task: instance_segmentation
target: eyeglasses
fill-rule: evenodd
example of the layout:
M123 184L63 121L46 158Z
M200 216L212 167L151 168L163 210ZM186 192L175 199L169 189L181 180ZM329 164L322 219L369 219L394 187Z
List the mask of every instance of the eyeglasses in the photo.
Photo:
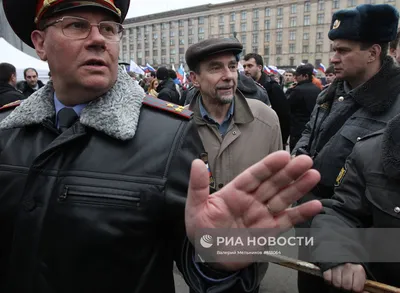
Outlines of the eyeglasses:
M115 42L120 42L122 35L124 29L122 25L116 22L112 21L102 21L97 24L92 24L87 20L83 18L68 16L62 18L48 24L44 26L42 30L44 30L49 27L58 23L61 23L61 28L64 35L69 38L74 39L86 39L89 35L93 26L97 26L101 35L105 37L108 41Z

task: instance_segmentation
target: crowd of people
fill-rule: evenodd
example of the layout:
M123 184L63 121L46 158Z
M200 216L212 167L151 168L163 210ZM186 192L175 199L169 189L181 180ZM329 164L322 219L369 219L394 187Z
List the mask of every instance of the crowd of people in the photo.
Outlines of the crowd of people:
M174 260L192 292L258 292L263 278L268 271L268 263L258 262L254 258L231 261L214 256L211 261L196 249L198 231L205 229L263 229L277 236L294 227L297 236L315 237L314 246L299 246L299 259L310 259L322 269L323 278L298 272L298 293L350 291L362 293L367 278L399 287L399 264L387 261L369 263L364 245L341 233L342 228L399 228L400 132L400 74L399 13L393 6L364 4L349 10L338 10L333 14L328 38L333 42L333 53L323 83L315 76L313 64L303 64L279 77L265 73L262 56L253 52L241 57L243 46L236 38L210 38L191 45L184 55L189 69L188 83L183 86L174 70L162 67L139 79L118 64L119 45L130 0L57 1L3 0L5 14L16 34L49 64L51 80L46 84L41 83L34 67L24 70L24 81L17 82L16 69L12 64L0 63L0 234L0 292L175 292L172 270ZM385 241L370 238L368 244ZM239 63L243 64L243 72L239 73ZM328 254L333 261L323 261Z

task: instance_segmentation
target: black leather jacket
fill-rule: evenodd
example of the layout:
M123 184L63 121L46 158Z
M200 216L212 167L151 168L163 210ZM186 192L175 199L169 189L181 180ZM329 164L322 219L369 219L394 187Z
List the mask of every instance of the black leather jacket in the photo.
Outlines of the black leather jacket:
M193 249L185 237L184 208L191 164L204 150L194 124L187 119L143 104L139 113L131 113L129 109L139 109L131 96L123 97L117 102L111 97L108 102L114 101L108 111L103 110L108 107L105 97L86 107L80 118L71 128L60 134L54 125L54 109L51 96L38 94L48 91L47 87L35 93L0 123L0 236L0 292L48 293L59 292L175 292L172 269L175 260L189 285L197 292L205 292L211 285L196 270L192 261ZM251 266L230 280L216 285L218 292L253 292L261 280L256 277L257 266ZM138 122L134 123L131 118L139 114Z

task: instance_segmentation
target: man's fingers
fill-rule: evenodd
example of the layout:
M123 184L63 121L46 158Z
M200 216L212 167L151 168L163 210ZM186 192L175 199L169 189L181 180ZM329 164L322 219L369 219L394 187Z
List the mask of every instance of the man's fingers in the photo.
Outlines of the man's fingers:
M315 187L320 180L320 175L318 171L314 170L309 170L304 173L304 175L294 182L270 198L267 202L269 210L274 213L278 213L284 210L293 203L295 202Z
M189 186L188 193L188 203L192 206L197 206L201 204L207 200L209 193L209 173L204 162L199 159L193 160L190 176Z
M290 184L298 179L302 176L311 168L313 163L311 159L307 156L299 156L291 160L287 165L274 175L272 176L266 181L261 184L256 193L256 197L259 201L264 202L274 198L277 193L288 186ZM271 209L272 207L270 203Z
M332 269L332 283L335 287L340 288L341 288L342 282L342 266L339 266Z
M257 163L253 165L247 169L242 173L235 178L231 183L234 187L234 188L247 193L251 193L257 189L263 182L272 176L287 165L290 161L290 156L288 152L284 151L278 151L269 155Z
M283 232L293 227L295 224L303 222L312 217L320 213L322 209L322 203L318 200L313 200L300 205L293 208L289 208L279 214L275 220L277 224L277 228Z
M355 267L353 277L353 290L356 292L363 292L366 280L366 273L362 265L354 265Z
M353 289L353 273L352 265L350 264L346 264L343 266L342 275L342 288L349 291Z
M328 282L330 285L332 281L332 270L330 269L324 272L323 273L323 277L327 283Z

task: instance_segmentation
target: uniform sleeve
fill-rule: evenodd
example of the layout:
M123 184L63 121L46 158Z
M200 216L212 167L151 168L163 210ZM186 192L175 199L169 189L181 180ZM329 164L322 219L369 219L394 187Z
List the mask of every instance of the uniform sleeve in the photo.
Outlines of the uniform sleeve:
M315 217L312 222L311 230L311 234L314 238L315 244L311 250L311 259L320 266L322 272L346 262L363 264L368 272L368 268L360 261L367 259L368 255L365 248L362 244L361 237L354 228L365 228L370 226L372 221L371 213L365 195L366 186L363 174L363 159L360 155L359 149L356 146L352 153L348 158L337 179L334 196L330 199L322 200L323 208L323 212ZM338 260L334 263L322 262L320 260L327 256L331 259Z
M170 166L166 176L167 180L165 192L166 200L166 212L168 216L169 222L167 227L171 227L171 230L165 231L168 242L168 251L173 250L173 257L170 261L175 261L186 282L193 291L197 293L210 292L212 286L212 292L227 292L231 293L240 292L255 292L265 273L266 269L265 265L254 264L243 270L236 272L228 272L212 270L200 263L194 263L194 257L195 253L194 248L186 236L184 218L185 204L188 188L191 164L194 159L199 158L199 155L204 152L203 146L194 123L183 123L183 124L176 141L170 161Z

